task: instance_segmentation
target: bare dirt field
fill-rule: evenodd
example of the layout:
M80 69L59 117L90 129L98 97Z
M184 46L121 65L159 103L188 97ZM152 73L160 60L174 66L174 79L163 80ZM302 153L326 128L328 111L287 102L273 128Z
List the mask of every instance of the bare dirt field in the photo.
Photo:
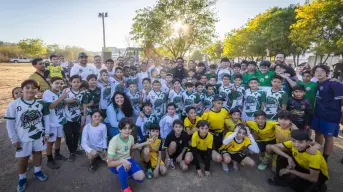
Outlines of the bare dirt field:
M211 166L212 178L196 178L195 169L193 166L187 173L180 172L179 169L169 171L167 176L151 180L148 180L141 184L137 184L131 181L129 183L133 191L142 192L159 192L163 191L174 192L191 192L195 191L204 192L276 192L290 191L288 189L268 186L266 180L273 176L269 169L263 172L256 169L242 168L240 172L231 172L228 174L224 174L219 164L212 162ZM48 181L42 183L33 178L33 170L28 171L28 186L27 191L57 192L61 191L65 192L70 191L74 192L83 191L87 191L92 192L96 191L101 192L120 191L120 185L116 176L107 169L105 164L100 165L99 169L94 173L90 173L87 169L88 165L86 156L77 156L76 162L60 162L61 168L57 170L52 170L46 167L46 157L43 157L43 169L49 176ZM14 157L15 149L10 143L7 135L7 131L4 123L0 123L0 192L15 191L18 179L17 170L17 162ZM1 109L0 114L3 114L9 101L11 101L11 91L13 87L17 86L34 71L30 64L9 64L0 64L0 93ZM335 145L333 153L329 158L329 169L330 179L328 182L328 191L337 192L342 191L343 185L343 165L339 163L343 155L343 137L341 136L335 140ZM67 149L65 143L62 143L62 154L67 155ZM137 151L135 160L139 161Z

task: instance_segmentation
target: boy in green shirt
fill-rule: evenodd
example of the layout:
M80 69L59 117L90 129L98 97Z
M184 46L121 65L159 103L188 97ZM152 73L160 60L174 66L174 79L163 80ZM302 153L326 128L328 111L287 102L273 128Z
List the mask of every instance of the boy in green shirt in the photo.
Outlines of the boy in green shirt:
M87 79L89 86L88 91L92 100L91 99L92 105L90 107L91 112L99 110L99 106L101 94L101 88L97 87L97 76L93 74L90 74L87 78Z
M248 64L247 73L246 71L243 75L243 84L247 85L246 86L246 87L250 87L248 85L249 80L253 78L256 78L256 67L257 65L255 61L249 61Z
M272 79L275 75L275 72L269 70L270 64L270 62L268 61L262 61L260 64L259 70L257 70L257 76L256 74L258 81L259 79L259 88L265 91L265 92L271 89L272 83L271 84Z

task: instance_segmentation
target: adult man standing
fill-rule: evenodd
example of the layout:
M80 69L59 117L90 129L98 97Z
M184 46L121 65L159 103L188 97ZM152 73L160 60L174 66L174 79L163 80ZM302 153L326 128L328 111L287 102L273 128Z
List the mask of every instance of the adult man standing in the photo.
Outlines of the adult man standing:
M87 64L88 60L88 57L86 53L84 52L80 52L78 55L78 57L79 65L74 65L71 70L70 75L70 76L77 75L81 76L82 81L83 80L86 80L88 75L93 74L95 74L95 70L93 66Z
M173 78L175 79L177 78L181 80L187 77L188 75L188 71L185 69L183 63L184 65L184 59L181 57L179 57L176 59L177 65L175 69L174 67L171 71L172 75L173 73Z
M29 76L29 80L30 79L34 80L38 82L40 86L40 92L37 96L40 98L44 92L46 90L50 89L50 85L48 81L44 78L45 66L45 62L44 64L43 59L38 58L33 60L32 61L32 65L36 70L34 73Z
M100 55L96 55L95 57L94 55L94 61L95 71L95 75L97 75L97 77L102 69L103 69L102 58Z
M276 66L278 64L282 64L286 66L285 73L290 74L290 78L291 77L295 80L297 81L298 79L297 77L294 69L285 63L285 57L286 57L284 53L280 52L276 54L275 58L275 62Z
M120 55L117 59L118 64L116 65L119 67L125 68L124 67L124 58L121 56Z

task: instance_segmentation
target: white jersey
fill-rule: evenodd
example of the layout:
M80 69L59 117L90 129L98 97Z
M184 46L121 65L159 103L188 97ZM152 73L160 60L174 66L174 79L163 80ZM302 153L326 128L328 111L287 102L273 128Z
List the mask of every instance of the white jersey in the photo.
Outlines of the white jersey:
M172 86L170 87L169 88L167 84L162 84L161 89L161 91L165 93L167 95L168 95L170 90L172 90Z
M138 115L140 111L140 105L139 107L140 101L140 96L139 91L137 91L133 93L132 93L129 91L127 91L126 95L128 96L130 100L136 116L137 115Z
M142 83L144 78L149 78L149 76L148 72L139 72L138 74L137 72L138 82L138 88L140 89L144 88L143 87Z
M217 82L218 84L222 83L223 78L224 74L227 74L231 76L232 75L232 71L228 68L224 69L219 69L217 72L217 77L218 81Z
M138 85L138 79L137 75L133 75L132 77L131 75L125 78L126 83L126 87L128 88L130 83L134 83L134 84Z
M228 106L229 108L232 104L231 97L230 99L231 95L231 88L232 87L228 86L221 85L218 90L218 94L223 98L225 98L225 101L223 102L223 106L228 109L229 109Z
M114 83L113 88L114 88L114 92L119 91L123 92L125 87L125 81L124 77L123 80L121 80L114 78L114 82L112 83Z
M111 103L111 99L114 93L113 89L114 91L113 84L108 84L106 85L100 82L98 82L97 86L101 89L100 100L100 109L107 109L108 105Z
M154 114L146 115L144 113L144 118L143 118L140 116L139 115L136 121L136 126L139 127L138 132L138 140L141 141L142 141L144 137L146 137L149 133L149 128L151 124L157 124L159 123L157 118Z
M63 103L61 100L61 102L57 104L55 108L52 109L50 108L49 120L51 128L52 127L58 127L63 125L66 123L65 108ZM46 90L43 95L42 97L44 101L48 104L54 103L57 99L58 100L61 95L61 93L57 94L53 92L50 90Z
M159 123L160 129L160 135L162 139L165 139L170 132L171 132L173 127L173 123L174 121L179 119L180 117L176 114L172 117L168 114L167 114L163 116Z
M108 71L108 70L106 67L108 74L109 77L114 77L115 73L115 68L112 68L112 71Z
M236 91L233 91L231 94L232 104L230 108L230 109L237 108L242 110L243 106L243 101L245 93L245 89L244 85L237 86L233 85L235 87Z
M161 91L157 92L153 90L151 90L148 95L147 98L152 104L152 108L153 114L155 114L159 120L164 114L166 110L166 98L165 94Z
M102 65L101 68L98 68L94 66L94 73L97 77L98 76L99 79L100 71L104 69L104 68Z
M186 108L194 104L196 104L200 102L200 98L198 94L194 92L190 94L186 91L185 90L182 94L183 102L183 114L185 117L186 113Z
M176 106L176 112L180 117L182 114L183 104L182 95L183 91L181 90L178 92L177 92L173 89L172 88L169 92L168 99L168 103L174 103Z
M95 71L94 66L90 65L87 64L86 66L76 65L74 65L71 69L70 76L77 75L81 76L82 81L83 80L86 80L88 76L88 75L93 74L95 74Z
M43 120L44 116L49 116L49 110L47 104L42 100L35 99L32 101L26 101L22 98L19 98L9 103L4 118L8 120L14 120L15 124L14 130L7 127L11 141L13 141L12 139L18 140L21 142L28 142L38 140L42 138L45 134L45 130Z
M76 102L65 105L65 110L67 121L72 122L76 122L80 121L82 113L81 115L81 111L82 105L84 103L88 103L88 101L84 101L84 92L80 91L76 92L73 92L69 87L67 91L69 91L67 95L66 100L73 98L76 98Z

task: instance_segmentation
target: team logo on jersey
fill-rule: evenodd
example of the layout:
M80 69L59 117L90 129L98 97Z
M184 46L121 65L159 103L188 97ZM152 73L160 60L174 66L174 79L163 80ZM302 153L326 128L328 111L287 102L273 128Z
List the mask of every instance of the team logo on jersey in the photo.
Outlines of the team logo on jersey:
M21 115L20 120L22 122L21 126L25 129L26 129L30 128L29 132L36 130L35 124L36 125L41 122L42 115L39 111L35 110L27 110Z
M306 87L306 91L310 91L312 89L310 87Z
M323 86L320 86L320 90L323 90Z
M22 110L21 106L17 106L17 111L21 111Z
M269 78L268 74L267 76L266 74L265 78Z
M128 145L127 147L126 145L124 148L125 151L128 151L129 149Z

